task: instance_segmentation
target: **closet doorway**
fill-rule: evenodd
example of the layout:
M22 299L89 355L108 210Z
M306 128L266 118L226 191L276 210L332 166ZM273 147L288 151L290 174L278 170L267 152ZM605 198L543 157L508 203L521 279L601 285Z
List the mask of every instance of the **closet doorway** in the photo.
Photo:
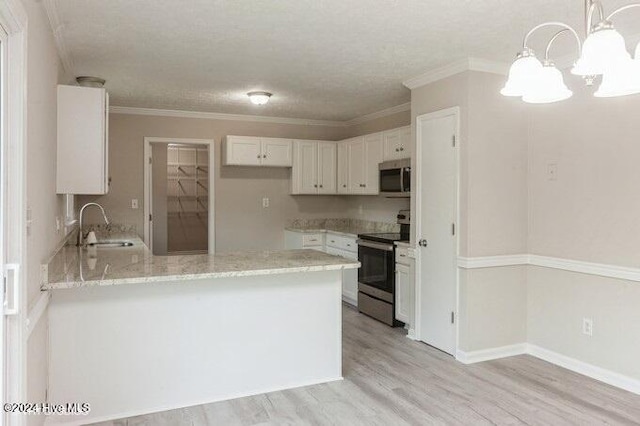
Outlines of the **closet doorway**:
M214 140L154 138L145 138L145 242L155 255L213 254L215 246L213 173L214 169Z

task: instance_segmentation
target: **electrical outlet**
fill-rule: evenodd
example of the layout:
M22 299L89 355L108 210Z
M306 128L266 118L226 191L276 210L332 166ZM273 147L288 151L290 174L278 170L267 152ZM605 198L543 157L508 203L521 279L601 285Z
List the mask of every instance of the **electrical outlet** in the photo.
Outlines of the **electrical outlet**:
M548 163L547 168L547 179L550 181L555 181L557 180L558 172L558 165L555 163Z
M269 198L263 198L262 200L262 204L263 208L268 208L270 204L270 202Z
M138 199L132 199L131 202L131 208L134 209L138 209L139 207L139 203Z
M589 318L583 318L582 333L587 336L592 337L593 335L593 320Z
M56 216L56 231L58 234L61 230L62 226L62 218L60 216Z

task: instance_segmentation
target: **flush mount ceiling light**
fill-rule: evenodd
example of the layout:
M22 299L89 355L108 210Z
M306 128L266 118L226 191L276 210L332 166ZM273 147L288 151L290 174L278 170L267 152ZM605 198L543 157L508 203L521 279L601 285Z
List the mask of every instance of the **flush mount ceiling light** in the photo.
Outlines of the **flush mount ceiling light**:
M272 95L271 93L263 91L255 91L247 93L247 95L253 104L258 105L263 105L269 102L270 98Z
M591 86L598 76L602 76L602 83L594 95L598 97L613 97L640 93L640 43L636 46L634 59L629 53L623 37L614 27L611 19L619 13L633 8L640 7L640 3L634 3L618 8L606 17L602 3L598 0L585 0L585 28L586 38L583 44L577 32L570 26L561 22L546 22L535 27L526 34L523 43L523 48L510 68L508 80L501 92L504 96L520 97L527 103L551 103L567 99L573 95L565 84L562 73L556 68L549 56L550 50L556 39L564 34L572 34L577 43L578 58L570 73L583 77L587 85ZM536 58L535 52L529 46L529 39L536 30L547 27L561 27L560 31L556 32L547 43L544 60L542 62ZM600 21L594 24L593 19L596 12Z

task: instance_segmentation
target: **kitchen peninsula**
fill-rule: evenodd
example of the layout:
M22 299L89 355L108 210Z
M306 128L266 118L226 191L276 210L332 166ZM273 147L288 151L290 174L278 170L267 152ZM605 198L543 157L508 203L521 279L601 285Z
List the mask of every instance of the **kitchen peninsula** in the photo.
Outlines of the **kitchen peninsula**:
M48 275L41 289L52 293L49 310L50 332L50 402L83 401L91 404L90 416L50 418L51 423L77 424L112 419L341 379L341 290L342 270L358 268L359 262L311 250L263 251L227 253L213 255L153 256L139 238L126 235L113 238L134 243L129 247L78 248L70 243L59 250L48 264Z

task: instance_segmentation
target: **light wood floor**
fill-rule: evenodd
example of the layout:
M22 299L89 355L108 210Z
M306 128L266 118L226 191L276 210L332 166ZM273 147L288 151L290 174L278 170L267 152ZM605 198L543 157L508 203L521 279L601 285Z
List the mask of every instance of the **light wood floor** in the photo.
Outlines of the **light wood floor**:
M390 328L358 313L352 308L344 307L343 381L254 396L104 423L101 426L128 425L302 425L427 425L436 424L459 425L555 425L640 424L640 397L579 375L526 355L466 366L456 362L453 358L426 345L407 339L403 330Z

